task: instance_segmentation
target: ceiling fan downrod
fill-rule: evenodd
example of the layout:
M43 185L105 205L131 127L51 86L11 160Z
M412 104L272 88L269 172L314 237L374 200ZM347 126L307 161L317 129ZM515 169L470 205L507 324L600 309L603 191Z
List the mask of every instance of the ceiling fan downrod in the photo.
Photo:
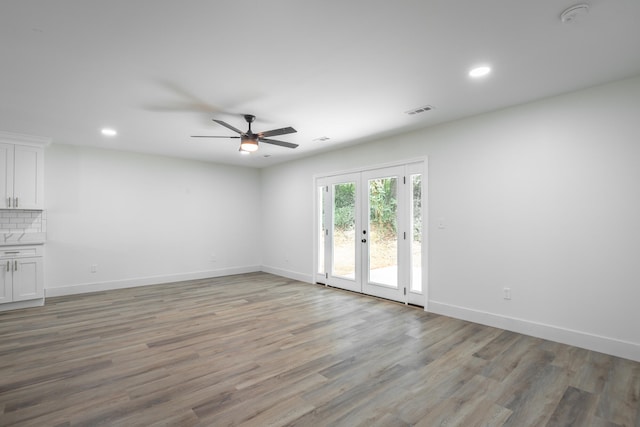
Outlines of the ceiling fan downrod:
M249 126L248 130L248 134L252 135L253 133L251 128L251 124L255 119L255 115L245 114L244 117L247 122Z

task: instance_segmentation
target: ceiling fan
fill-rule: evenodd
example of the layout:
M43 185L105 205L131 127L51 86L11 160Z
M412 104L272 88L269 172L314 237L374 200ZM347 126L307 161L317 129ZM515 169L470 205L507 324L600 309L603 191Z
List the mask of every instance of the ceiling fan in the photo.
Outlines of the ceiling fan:
M289 148L295 148L299 146L297 144L271 139L268 137L288 134L297 132L294 128L288 127L261 132L253 133L251 127L251 123L255 120L255 116L247 114L243 115L249 126L248 130L244 132L236 128L221 120L213 119L213 121L241 135L239 136L216 136L194 135L191 137L200 138L237 138L241 139L240 150L242 152L252 152L257 150L259 142L262 142Z

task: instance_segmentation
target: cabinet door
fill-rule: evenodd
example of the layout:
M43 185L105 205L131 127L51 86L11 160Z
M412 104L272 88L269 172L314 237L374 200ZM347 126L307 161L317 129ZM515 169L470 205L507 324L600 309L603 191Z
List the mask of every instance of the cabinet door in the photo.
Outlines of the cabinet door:
M13 207L20 209L44 209L44 201L43 197L44 183L43 175L44 171L44 165L43 160L44 154L44 150L39 147L24 146L16 145L14 152L14 179L13 186L14 202Z
M42 258L23 258L14 260L13 283L13 301L19 301L40 298L44 297L43 284L43 265Z
M9 204L9 200L13 198L13 161L14 145L12 144L0 143L0 209L13 207L13 203Z
M12 292L12 260L3 259L5 260L0 260L0 303L4 303L13 301Z

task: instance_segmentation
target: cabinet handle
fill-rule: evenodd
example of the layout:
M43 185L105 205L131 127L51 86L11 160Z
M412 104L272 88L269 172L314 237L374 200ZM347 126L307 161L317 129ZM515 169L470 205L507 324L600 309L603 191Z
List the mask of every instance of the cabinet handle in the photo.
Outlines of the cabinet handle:
M7 274L10 270L10 261L7 261L7 266L6 268Z
M16 208L18 208L18 199L19 201L18 197L15 197L14 206Z
M10 196L7 200L8 207L11 208L12 200L12 199Z
M16 259L14 262L14 271L18 271L18 263Z

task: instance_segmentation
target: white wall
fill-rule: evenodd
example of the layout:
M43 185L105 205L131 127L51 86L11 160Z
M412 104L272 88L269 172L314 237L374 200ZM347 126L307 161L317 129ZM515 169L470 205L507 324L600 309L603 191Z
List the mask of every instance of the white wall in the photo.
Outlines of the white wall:
M47 229L45 288L48 296L237 273L260 270L259 226L260 195L259 170L219 165L164 157L54 144L47 149L45 158ZM90 273L92 264L97 264L97 273Z
M429 310L634 359L640 359L640 146L640 81L639 77L369 143L262 170L263 269L311 281L313 270L313 175L428 156L429 254ZM502 287L511 287L512 301L502 299ZM437 229L436 222L443 217L446 229Z

